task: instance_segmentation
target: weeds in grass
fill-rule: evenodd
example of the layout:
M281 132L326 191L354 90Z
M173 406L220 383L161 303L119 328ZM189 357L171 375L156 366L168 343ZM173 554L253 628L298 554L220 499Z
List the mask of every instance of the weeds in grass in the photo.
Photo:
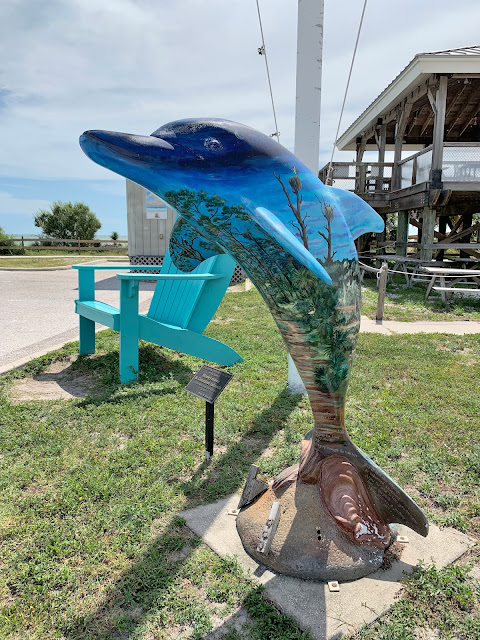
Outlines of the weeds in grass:
M118 336L109 330L98 334L97 354L76 359L71 369L95 378L95 390L84 399L11 404L8 391L14 379L39 373L50 363L77 353L74 343L0 379L0 637L5 640L59 638L66 640L135 640L206 637L244 602L249 617L242 630L223 625L224 637L230 640L284 638L307 640L308 636L266 601L261 591L244 577L233 559L221 560L201 543L175 514L185 508L215 500L242 488L250 463L257 463L268 478L297 460L301 438L311 427L311 413L305 398L286 393L286 355L281 338L256 291L227 295L207 333L233 346L245 359L233 368L234 377L216 405L215 455L210 466L203 463L204 405L183 389L202 361L143 343L140 349L140 383L118 384ZM480 402L476 389L480 372L480 336L387 336L361 335L347 405L347 424L355 442L407 488L438 523L445 522L480 538L480 460L477 424ZM461 572L434 574L423 568L411 584L423 597L408 591L390 617L382 619L377 636L368 628L357 638L415 638L415 628L427 622L461 637L474 638L478 624L478 593ZM445 592L445 611L432 609L433 589ZM446 617L449 603L463 613Z

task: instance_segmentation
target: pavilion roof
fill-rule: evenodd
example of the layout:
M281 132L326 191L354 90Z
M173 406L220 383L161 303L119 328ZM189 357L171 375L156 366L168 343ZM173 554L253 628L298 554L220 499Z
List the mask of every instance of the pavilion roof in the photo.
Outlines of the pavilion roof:
M393 148L395 127L396 109L407 101L413 104L406 128L404 149L421 149L431 143L433 135L433 114L428 93L434 89L439 75L448 75L447 106L445 128L445 142L480 142L480 45L474 46L434 52L419 53L394 79L339 138L336 144L339 150L355 149L356 140L364 135L367 137L367 148L376 148L374 133L380 118L387 127L387 149Z

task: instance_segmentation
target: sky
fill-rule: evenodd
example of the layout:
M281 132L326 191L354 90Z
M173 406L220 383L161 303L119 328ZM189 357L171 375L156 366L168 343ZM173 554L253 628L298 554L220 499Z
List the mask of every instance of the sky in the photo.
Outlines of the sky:
M84 201L103 222L98 235L127 234L125 180L90 161L79 148L78 137L86 129L106 129L147 135L168 121L191 117L221 117L241 122L268 134L275 132L263 57L258 54L261 39L255 0L101 0L1 0L0 15L0 227L12 234L39 234L33 222L34 213L55 200ZM480 4L477 0L401 0L369 0L340 132L345 130L417 53L479 44ZM359 0L325 0L320 167L330 158L363 2ZM259 0L281 141L288 149L293 150L294 131L297 0ZM335 160L353 160L353 152L335 152Z

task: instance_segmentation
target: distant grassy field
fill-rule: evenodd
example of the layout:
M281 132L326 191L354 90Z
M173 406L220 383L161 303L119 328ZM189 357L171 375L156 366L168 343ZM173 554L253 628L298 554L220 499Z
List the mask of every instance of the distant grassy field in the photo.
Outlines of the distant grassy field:
M60 266L67 266L87 262L91 262L97 259L102 259L103 256L99 257L98 254L95 256L86 256L44 257L4 257L0 257L0 267L15 268L40 268Z
M409 322L419 320L441 320L445 321L462 320L480 320L480 298L460 298L455 293L453 298L443 303L439 294L434 292L425 300L426 286L418 283L407 289L401 276L395 276L395 283L387 285L383 319ZM376 279L364 279L362 290L362 313L375 320L378 297Z
M0 638L7 640L134 640L222 638L229 640L310 640L310 636L263 599L262 591L241 572L234 559L221 560L188 530L177 514L180 510L219 499L241 489L251 463L256 463L268 478L298 460L300 440L311 427L311 413L307 399L286 393L286 352L279 334L257 292L228 293L206 333L235 347L245 358L231 369L235 376L216 404L215 456L210 466L203 463L204 404L183 389L202 361L144 343L140 351L140 383L121 386L118 379L118 336L109 330L99 334L96 356L81 357L70 365L72 372L94 379L94 391L84 399L12 403L10 390L17 379L39 373L52 361L73 356L78 348L74 343L0 379ZM456 527L480 541L480 439L478 430L480 361L480 336L423 335L414 337L365 334L360 337L347 405L347 424L354 441L414 496L435 523ZM443 638L480 639L480 595L478 583L469 577L464 565L439 571L425 568L416 570L403 597L380 623L356 634L356 640L413 640L434 627ZM480 563L478 552L471 552L467 562Z

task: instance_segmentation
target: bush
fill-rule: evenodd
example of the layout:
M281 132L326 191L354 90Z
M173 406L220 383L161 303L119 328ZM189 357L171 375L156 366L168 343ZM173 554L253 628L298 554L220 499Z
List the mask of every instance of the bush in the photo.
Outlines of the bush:
M22 255L25 253L23 248L15 244L10 235L6 234L0 226L0 255Z
M101 223L93 212L84 203L78 202L73 203L69 202L54 201L50 207L50 211L43 209L34 214L34 218L35 226L40 227L45 235L50 237L69 240L75 240L79 239L86 240L90 240L94 238L95 234L101 227Z

